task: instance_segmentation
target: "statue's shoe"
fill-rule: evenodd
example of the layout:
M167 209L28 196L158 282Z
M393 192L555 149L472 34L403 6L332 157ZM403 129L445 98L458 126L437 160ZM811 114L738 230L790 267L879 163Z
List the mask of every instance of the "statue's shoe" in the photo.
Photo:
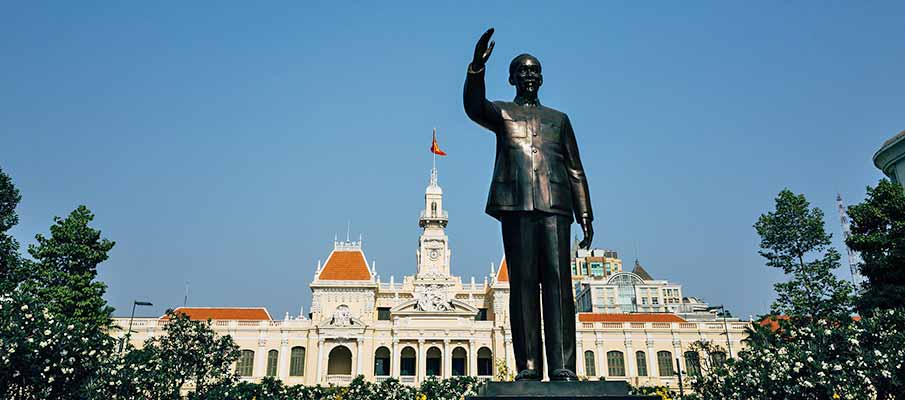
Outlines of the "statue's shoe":
M577 381L578 379L577 375L572 371L568 369L556 369L551 372L550 377L550 381Z
M516 381L540 381L542 377L538 371L533 369L526 369L519 372L515 378Z

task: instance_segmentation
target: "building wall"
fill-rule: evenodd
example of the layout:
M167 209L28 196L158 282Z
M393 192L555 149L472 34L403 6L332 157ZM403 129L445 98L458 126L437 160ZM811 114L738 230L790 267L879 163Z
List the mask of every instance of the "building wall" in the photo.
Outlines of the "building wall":
M265 376L268 351L276 349L279 353L277 377L289 384L346 383L355 375L362 374L369 380L378 381L382 378L374 375L375 350L383 345L391 351L390 375L413 385L426 379L425 356L429 348L436 347L442 352L442 377L450 377L452 351L459 346L467 352L467 375L476 375L478 349L482 347L490 348L494 359L505 359L512 370L515 363L508 323L460 319L442 319L398 318L393 321L375 321L367 326L341 329L320 327L310 320L266 321L213 321L212 326L218 333L232 336L240 349L255 351L254 375L242 379L256 381ZM670 351L674 359L678 357L683 371L687 369L683 355L694 341L708 340L726 348L725 330L729 332L733 357L741 348L747 322L690 322L686 323L626 322L577 322L577 374L587 376L584 351L594 352L595 374L591 379L625 380L635 385L662 384L677 386L677 380L674 376L660 377L657 370L656 351ZM343 376L328 375L329 352L339 346L345 346L353 353L351 374ZM160 334L166 321L156 319L135 319L132 326L135 332L129 341L139 347L147 337ZM301 377L289 377L290 351L295 346L306 347L305 375ZM413 377L400 377L400 353L409 345L417 354L417 375ZM609 374L606 354L613 350L623 352L626 376L613 376ZM634 355L639 350L648 353L647 377L639 377ZM119 318L115 321L125 329L128 325L128 318ZM495 364L492 376L497 373Z

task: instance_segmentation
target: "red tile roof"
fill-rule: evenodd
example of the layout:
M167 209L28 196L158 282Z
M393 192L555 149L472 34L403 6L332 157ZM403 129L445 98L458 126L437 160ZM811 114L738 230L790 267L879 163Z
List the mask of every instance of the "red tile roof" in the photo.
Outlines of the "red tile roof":
M618 314L594 313L579 313L578 318L580 322L663 322L670 323L674 322L678 323L687 322L682 318L674 314L662 313L640 313Z
M205 320L209 319L216 320L271 320L271 317L265 307L178 307L173 311L178 314L185 314L192 320ZM165 315L160 318L164 320L170 319Z
M335 251L331 254L319 275L319 279L324 280L371 280L371 274L364 256L360 250L352 251Z
M497 282L509 282L508 266L505 257L501 261L499 270L496 277Z

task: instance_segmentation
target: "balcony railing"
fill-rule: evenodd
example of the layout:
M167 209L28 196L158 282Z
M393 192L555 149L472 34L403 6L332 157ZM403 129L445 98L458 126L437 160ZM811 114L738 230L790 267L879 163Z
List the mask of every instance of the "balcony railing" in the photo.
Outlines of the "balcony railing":
M351 375L326 375L326 381L328 384L343 385L348 385L353 379Z
M448 212L444 210L440 213L426 213L423 209L420 213L420 219L443 220L448 220Z

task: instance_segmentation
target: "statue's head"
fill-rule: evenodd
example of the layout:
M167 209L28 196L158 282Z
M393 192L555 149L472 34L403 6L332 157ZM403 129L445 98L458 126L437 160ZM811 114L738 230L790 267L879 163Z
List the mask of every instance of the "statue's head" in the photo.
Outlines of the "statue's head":
M536 96L539 89L543 82L543 77L541 71L541 64L537 58L529 54L521 54L513 59L509 67L509 83L517 88L517 93Z

